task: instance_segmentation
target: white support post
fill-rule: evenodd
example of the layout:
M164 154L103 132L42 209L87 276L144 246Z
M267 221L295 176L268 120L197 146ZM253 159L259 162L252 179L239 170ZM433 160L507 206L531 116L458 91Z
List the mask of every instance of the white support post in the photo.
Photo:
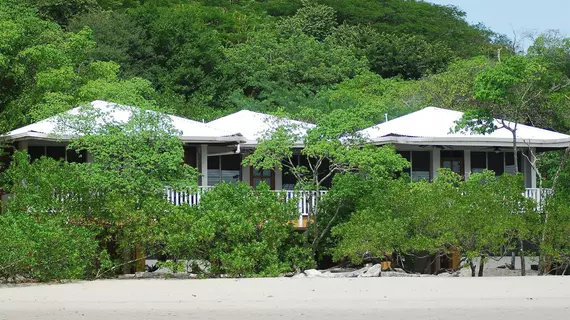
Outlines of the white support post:
M249 185L251 185L251 179L250 170L250 166L247 166L241 165L241 181ZM241 159L243 162L243 160L246 156L247 155L242 153L241 155Z
M204 186L204 187L208 186L208 145L204 144L200 145L200 159L201 181L200 186Z
M436 147L432 149L432 159L431 163L432 171L432 180L437 178L438 174L437 170L440 168L441 162L440 153L440 149Z
M464 150L464 176L465 180L469 179L471 172L471 150Z
M86 157L85 162L90 163L94 162L93 161L93 156L90 152L86 152Z
M277 165L274 169L275 180L274 182L275 186L275 190L282 190L282 172L281 170Z

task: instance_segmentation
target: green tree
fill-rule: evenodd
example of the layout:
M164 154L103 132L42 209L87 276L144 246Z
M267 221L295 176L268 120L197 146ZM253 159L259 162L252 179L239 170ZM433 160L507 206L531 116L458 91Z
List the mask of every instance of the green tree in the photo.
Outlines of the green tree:
M26 154L16 153L12 164L4 174L7 192L18 195L7 206L8 212L31 215L40 219L47 217L59 217L60 221L66 220L70 223L87 228L97 235L100 252L110 243L114 243L125 255L118 260L129 261L131 249L138 245L157 251L161 234L157 227L158 220L173 210L165 198L165 189L191 190L197 183L196 170L182 163L183 151L182 144L168 117L161 113L116 105L116 111L130 113L130 119L115 119L105 110L85 107L76 115L62 115L58 122L58 133L78 137L68 145L69 151L86 152L91 161L80 163L63 163L50 159L43 159L30 163ZM111 270L96 269L101 272L107 272Z
M302 0L303 7L299 9L295 15L289 18L284 19L279 26L285 34L293 34L299 31L307 35L315 38L319 40L323 40L334 31L335 27L337 26L336 13L334 9L328 6L317 3L311 0Z
M91 11L99 10L100 8L96 0L25 0L23 3L28 6L35 8L44 17L49 18L63 26L67 25L72 18L77 15Z
M225 63L222 70L226 78L231 79L231 87L235 88L232 99L238 106L244 103L256 105L261 105L257 109L273 110L277 107L282 106L287 110L297 108L307 99L323 88L327 88L348 78L352 78L366 70L366 60L355 57L348 48L335 45L329 41L322 42L303 34L298 34L287 39L279 40L273 35L258 36L245 43L234 46L225 50Z
M315 202L308 214L309 224L309 230L306 234L307 238L311 238L310 245L316 258L319 245L339 217L341 203L338 204L333 215L324 220L319 218L320 212L319 204L322 197L320 192L325 189L323 185L335 175L340 174L346 174L358 171L375 176L391 176L393 172L401 171L408 163L390 147L361 146L363 139L356 131L367 124L360 115L344 110L336 110L318 121L316 127L306 130L306 135L303 129L296 126L282 126L273 132L268 132L266 137L260 141L254 153L244 159L244 164L252 166L257 169L285 169L297 180L297 189L303 191L312 191L309 201ZM308 163L304 165L293 160L293 154L296 145L301 143L304 147L299 151L302 156L306 157Z
M302 236L294 232L292 221L298 220L298 210L293 202L287 203L281 199L265 185L261 185L255 190L243 183L237 184L221 184L204 194L198 207L183 206L175 213L166 217L161 221L160 228L166 230L164 241L165 250L179 259L204 260L209 263L209 273L213 275L226 275L236 277L271 276L307 269L313 265L309 250L302 247Z

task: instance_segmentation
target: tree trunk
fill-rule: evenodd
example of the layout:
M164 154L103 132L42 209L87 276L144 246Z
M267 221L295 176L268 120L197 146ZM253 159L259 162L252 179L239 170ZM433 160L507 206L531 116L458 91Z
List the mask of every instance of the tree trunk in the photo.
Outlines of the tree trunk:
M132 260L131 257L131 249L127 246L125 246L122 251L122 256L123 264L122 268L123 274L129 274L130 272L130 263L128 263Z
M515 174L519 173L518 160L518 150L516 134L516 126L515 124L515 129L513 132L513 144L514 160L515 170Z
M476 276L476 266L473 262L472 259L469 263L471 270L471 276L474 277Z
M516 255L515 251L512 251L511 256L511 269L514 270L515 268L516 259Z
M484 270L484 266L485 264L484 260L486 257L485 255L481 255L480 260L480 264L479 268L478 277L483 277Z
M521 276L525 276L526 274L525 258L524 253L524 244L523 240L520 240L520 251L521 269Z

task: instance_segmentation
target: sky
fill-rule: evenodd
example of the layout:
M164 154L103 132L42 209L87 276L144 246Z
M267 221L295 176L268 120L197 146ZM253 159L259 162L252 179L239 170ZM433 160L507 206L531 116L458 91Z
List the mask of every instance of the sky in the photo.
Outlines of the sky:
M506 34L509 38L513 39L513 29L517 34L518 39L525 31L542 32L551 29L558 29L565 36L570 36L570 0L426 0L429 2L446 5L450 4L458 7L467 13L466 20L471 23L475 24L481 22L494 31L499 33ZM531 41L527 40L522 43L525 48L529 46Z

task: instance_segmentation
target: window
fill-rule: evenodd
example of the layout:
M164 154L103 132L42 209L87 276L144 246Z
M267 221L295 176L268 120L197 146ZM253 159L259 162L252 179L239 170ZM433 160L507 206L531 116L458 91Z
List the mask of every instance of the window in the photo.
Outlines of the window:
M292 190L296 187L297 180L294 174L292 173L290 168L283 166L282 177L282 181L283 189L286 190ZM301 155L297 154L294 154L291 159L292 161L294 166L299 166L301 163ZM288 160L283 160L283 162L287 161Z
M505 171L504 153L502 152L497 153L493 152L489 152L487 153L488 159L488 169L494 171L496 176L498 176L502 175Z
M66 148L62 146L63 147L46 147L46 156L53 159L58 160L65 160L66 156Z
M287 190L293 190L297 184L297 180L294 174L291 173L291 169L286 166L283 166L282 173L282 189ZM308 172L301 172L302 176L309 176L311 179L310 167L309 162L307 156L296 153L292 155L291 160L292 164L296 167L302 166L302 167L306 168ZM323 179L329 172L329 167L330 167L328 159L323 159L320 165L318 175L319 175L319 179ZM321 187L330 188L332 184L333 175L321 182ZM313 167L317 162L314 158L310 160ZM283 160L282 163L286 163L287 165L291 165L288 160Z
M67 151L66 149L66 160L67 162L78 163L82 163L86 162L86 152L84 151L78 152L75 150L68 149Z
M46 153L45 148L44 146L29 146L27 150L31 160L34 161L41 158L43 155L44 157Z
M487 156L486 152L471 152L471 172L476 173L482 173L487 167Z
M451 151L445 150L447 151L441 151L440 158L441 156L441 167L450 169L453 172L462 176L464 175L464 165L463 163L464 159L464 155L463 151Z
M428 151L399 151L400 155L404 158L411 163L411 167L403 171L409 174L412 180L416 181L421 180L430 180L431 176L430 174L431 160L431 153Z
M208 186L214 186L223 182L228 182L228 183L240 181L241 155L227 155L225 156L214 156L208 157Z
M272 170L259 170L252 168L251 169L251 184L254 188L258 186L262 181L266 183L272 190L275 189L274 182L274 171Z
M413 180L430 180L431 153L428 151L412 151L411 154L411 176Z
M512 152L505 152L505 172L511 174L515 174L515 168L514 153ZM522 161L523 157L521 153L518 153L518 155L517 159L519 172L521 171L522 165Z
M57 160L64 160L68 162L80 163L84 163L86 160L86 152L84 151L79 152L75 150L67 149L67 147L61 146L28 146L27 150L32 162L44 156Z
M197 168L197 149L196 147L188 146L184 146L184 163L194 168Z

